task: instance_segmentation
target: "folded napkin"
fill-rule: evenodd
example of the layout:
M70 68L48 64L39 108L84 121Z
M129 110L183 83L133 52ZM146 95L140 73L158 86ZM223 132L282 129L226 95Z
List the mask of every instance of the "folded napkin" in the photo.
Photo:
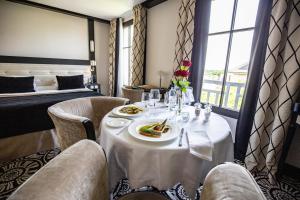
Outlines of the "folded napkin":
M200 158L210 161L212 161L213 145L213 144L207 135L206 131L204 130L190 130L192 131L188 131L188 138L190 153Z

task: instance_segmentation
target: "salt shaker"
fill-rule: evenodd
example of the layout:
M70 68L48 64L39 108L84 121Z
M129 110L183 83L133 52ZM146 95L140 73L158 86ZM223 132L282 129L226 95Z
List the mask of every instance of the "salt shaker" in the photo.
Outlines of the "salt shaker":
M211 105L209 103L205 105L204 116L205 119L203 120L206 122L209 120L212 109Z
M201 112L201 104L200 103L196 103L194 104L195 112L195 116L198 118L200 116Z

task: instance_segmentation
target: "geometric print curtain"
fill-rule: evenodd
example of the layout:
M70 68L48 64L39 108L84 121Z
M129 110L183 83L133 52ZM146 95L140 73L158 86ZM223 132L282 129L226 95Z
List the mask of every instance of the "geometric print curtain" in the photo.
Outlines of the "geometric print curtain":
M108 70L109 74L108 78L109 96L114 96L115 86L115 76L116 58L115 52L116 50L116 43L117 25L117 19L114 19L110 21L110 25L109 40L109 68Z
M137 86L143 84L143 78L145 52L146 28L147 19L146 18L146 8L140 4L133 7L133 27L134 31L132 49L131 55L132 61L132 65L130 69L130 84L133 86Z
M193 43L194 35L194 27L195 5L195 1L197 0L181 0L181 4L179 10L179 19L177 27L177 39L175 45L174 71L175 70L181 65L181 64L183 60L191 60L192 56Z
M286 137L291 116L291 108L295 101L299 91L300 83L300 0L273 0L272 13L271 13L269 34L267 48L265 63L255 115L247 151L245 162L247 169L255 173L262 171L268 174L270 181L274 182L279 160L281 155L283 145Z

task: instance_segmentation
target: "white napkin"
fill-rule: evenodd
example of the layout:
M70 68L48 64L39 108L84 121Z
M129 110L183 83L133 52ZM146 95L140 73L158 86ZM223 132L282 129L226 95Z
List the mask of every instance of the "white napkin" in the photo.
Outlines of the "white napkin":
M191 130L187 132L188 137L189 147L190 153L200 158L210 161L212 161L213 145L213 144L207 135L206 131L204 130Z

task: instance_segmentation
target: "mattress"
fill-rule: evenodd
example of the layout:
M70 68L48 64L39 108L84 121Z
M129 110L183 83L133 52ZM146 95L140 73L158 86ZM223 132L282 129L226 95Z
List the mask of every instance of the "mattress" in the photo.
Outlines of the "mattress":
M0 138L5 138L24 134L39 131L49 130L54 128L52 121L48 115L47 110L50 106L62 101L78 98L94 96L99 96L100 94L96 92L92 91L88 89L77 89L73 90L47 90L43 91L26 93L22 93L0 94Z

